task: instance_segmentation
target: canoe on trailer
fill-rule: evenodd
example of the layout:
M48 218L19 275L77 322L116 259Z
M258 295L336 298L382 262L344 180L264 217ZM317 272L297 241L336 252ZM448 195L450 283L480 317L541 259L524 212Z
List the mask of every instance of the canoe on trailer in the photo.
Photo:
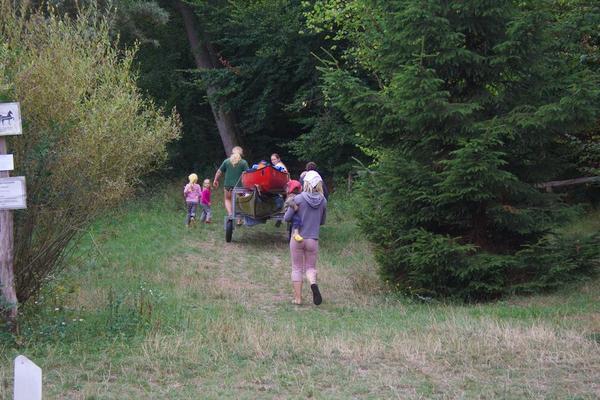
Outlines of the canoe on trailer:
M267 192L278 193L285 192L286 186L289 180L289 174L286 172L281 172L269 165L263 168L253 171L246 171L243 173L241 178L243 187L250 190L257 188L263 192Z
M283 212L284 200L283 195L264 192L260 192L255 188L237 197L236 198L236 208L246 216L256 219L267 219L273 216L274 214Z

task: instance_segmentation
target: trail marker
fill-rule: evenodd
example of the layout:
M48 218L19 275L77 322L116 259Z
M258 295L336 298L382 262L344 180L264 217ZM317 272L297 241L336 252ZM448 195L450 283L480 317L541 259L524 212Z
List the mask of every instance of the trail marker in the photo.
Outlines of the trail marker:
M19 103L0 103L0 136L13 135L22 135L22 129L20 109Z
M42 369L39 367L25 356L20 355L14 359L14 400L42 400Z

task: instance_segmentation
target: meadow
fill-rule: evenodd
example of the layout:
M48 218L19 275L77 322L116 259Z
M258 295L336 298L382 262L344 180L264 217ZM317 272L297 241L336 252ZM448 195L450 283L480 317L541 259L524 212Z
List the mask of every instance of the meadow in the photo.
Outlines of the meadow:
M214 224L185 228L184 211L178 187L132 202L97 221L76 246L68 265L38 299L22 308L20 332L16 338L5 336L0 339L0 398L12 397L12 361L19 353L27 356L44 369L44 399L251 399L256 398L299 399L395 398L402 399L595 399L600 397L600 281L592 280L565 288L560 292L473 305L409 298L396 294L380 282L370 246L359 231L351 214L352 202L339 196L333 199L320 242L319 281L324 300L320 307L313 306L305 284L303 306L291 305L290 269L285 227L276 228L273 223L235 230L232 243L225 243L222 223L224 215L220 196L216 194ZM596 215L569 229L600 229L600 216Z

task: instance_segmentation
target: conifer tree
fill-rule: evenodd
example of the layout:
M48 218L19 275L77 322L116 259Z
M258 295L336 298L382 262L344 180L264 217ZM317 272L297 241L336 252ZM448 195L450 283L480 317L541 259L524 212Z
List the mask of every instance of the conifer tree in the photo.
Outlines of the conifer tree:
M375 245L383 276L404 288L439 295L456 295L466 299L492 298L511 290L554 286L572 273L592 270L594 252L580 252L583 259L574 261L560 241L547 241L554 224L569 211L555 194L539 191L537 183L562 177L572 166L572 148L567 138L591 126L599 118L600 78L597 72L575 59L579 55L566 53L564 43L555 39L560 33L549 1L530 2L465 0L459 1L415 0L355 0L371 13L354 33L356 68L333 68L324 73L325 93L368 142L376 160L363 182L360 214L362 227ZM554 252L555 265L532 265L536 252ZM598 238L583 238L578 245L589 249Z

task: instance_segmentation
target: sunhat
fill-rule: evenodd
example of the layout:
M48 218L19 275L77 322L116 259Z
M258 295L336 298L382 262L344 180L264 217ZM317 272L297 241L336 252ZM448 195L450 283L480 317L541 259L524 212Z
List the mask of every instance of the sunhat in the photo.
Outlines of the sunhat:
M302 187L299 181L295 180L290 180L287 184L287 188L286 190L288 194L292 193L297 190L298 192L302 191Z
M311 170L306 173L306 174L303 179L304 179L304 182L309 182L310 186L314 188L318 185L318 183L322 182L322 179L318 172L314 171L315 170Z

